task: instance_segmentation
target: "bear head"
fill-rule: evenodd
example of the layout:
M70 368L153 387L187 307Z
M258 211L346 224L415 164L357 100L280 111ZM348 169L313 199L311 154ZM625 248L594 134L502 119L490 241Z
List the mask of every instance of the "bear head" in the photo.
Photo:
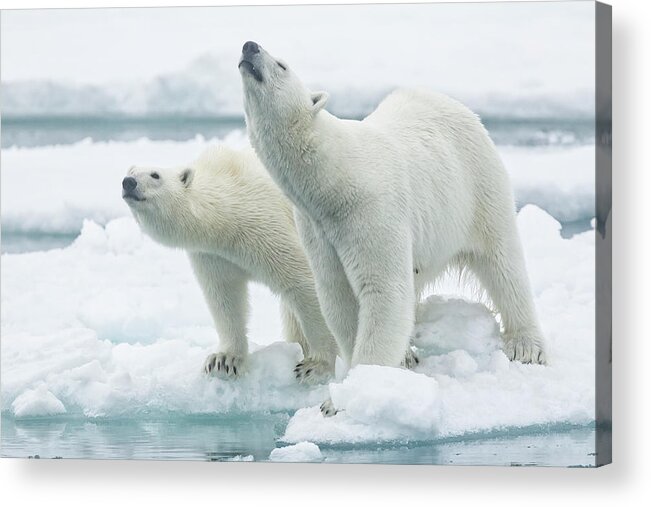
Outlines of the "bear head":
M263 117L280 124L294 124L305 118L314 117L326 104L328 97L327 92L310 92L303 84L286 62L271 55L255 42L249 41L244 44L238 66L243 82L245 109L248 119L252 120Z
M187 189L191 187L194 174L194 170L188 167L174 168L157 168L132 166L122 181L122 198L127 203L135 218L142 228L152 236L157 237L161 235L167 219L177 210L182 209Z

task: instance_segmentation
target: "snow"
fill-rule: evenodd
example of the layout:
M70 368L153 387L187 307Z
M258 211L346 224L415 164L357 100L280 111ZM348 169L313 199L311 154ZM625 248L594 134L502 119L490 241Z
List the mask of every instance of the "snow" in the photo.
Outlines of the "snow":
M269 457L271 461L284 462L318 462L323 461L323 456L318 446L310 442L304 441L296 444L274 449L271 452Z
M417 313L417 321L427 325L417 324L413 344L428 355L445 353L460 349L476 354L491 352L496 348L495 337L499 331L497 322L491 312L482 303L472 303L462 299L446 298L439 296L430 296L425 304L419 305Z
M39 388L27 390L15 399L12 404L12 411L16 417L23 417L64 414L66 410L62 402L43 385L37 387Z
M162 247L144 236L128 216L111 221L104 227L87 220L80 236L69 248L2 256L1 302L2 342L1 387L2 411L18 418L64 414L68 417L142 417L179 414L225 415L279 412L294 413L281 440L288 444L311 442L318 445L425 440L546 425L589 424L594 421L595 392L594 387L594 230L564 240L559 236L560 223L535 206L526 206L517 217L542 328L550 343L550 365L546 367L509 362L501 351L497 323L484 305L472 300L473 287L460 286L451 278L440 283L420 306L414 342L421 361L415 371L362 365L328 385L309 387L297 385L291 371L301 356L300 346L282 342L277 299L262 286L252 285L249 332L252 352L246 376L235 381L206 378L200 370L206 356L216 348L217 336L184 252ZM333 418L323 419L318 405L330 396L340 412Z
M247 144L245 132L236 130L221 140L207 140L199 136L187 142L153 141L144 138L133 142L94 142L89 139L70 145L3 149L1 154L2 170L1 202L2 224L4 233L41 234L46 233L78 234L86 218L102 226L116 218L130 215L127 205L121 200L121 181L131 165L160 166L173 166L193 161L209 144L222 142L239 149ZM506 167L512 178L517 202L522 206L531 203L545 209L559 221L588 220L594 216L594 146L582 146L564 149L498 147Z

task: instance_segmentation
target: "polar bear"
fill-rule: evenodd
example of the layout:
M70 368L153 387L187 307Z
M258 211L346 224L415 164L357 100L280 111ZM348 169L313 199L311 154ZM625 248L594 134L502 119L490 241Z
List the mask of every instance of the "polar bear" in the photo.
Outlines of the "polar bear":
M444 95L422 90L398 90L392 93L364 121L342 120L324 110L328 95L324 92L310 93L284 60L276 59L254 42L245 42L239 64L243 84L245 112L250 141L270 175L296 206L297 225L315 276L318 296L326 320L338 343L344 360L350 365L367 364L397 366L403 357L414 325L415 303L425 287L450 267L473 271L501 317L503 348L510 360L546 364L545 342L537 318L516 225L514 199L507 174L493 144L477 116L461 104Z
M143 231L163 245L186 250L218 331L220 344L218 352L209 355L204 364L206 374L234 378L245 371L248 351L246 324L248 309L247 285L250 280L260 282L280 296L285 337L289 342L298 342L303 349L305 359L296 366L294 373L300 382L313 383L325 380L334 371L336 344L321 314L312 274L295 226L291 204L272 181L251 149L236 151L223 146L209 148L192 165L176 168L131 167L122 182L122 195Z

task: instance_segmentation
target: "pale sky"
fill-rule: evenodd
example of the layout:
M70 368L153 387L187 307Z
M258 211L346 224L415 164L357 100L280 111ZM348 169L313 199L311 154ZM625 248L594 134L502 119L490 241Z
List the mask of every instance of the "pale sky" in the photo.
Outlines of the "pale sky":
M3 11L1 22L2 81L34 79L97 84L144 81L162 73L178 72L199 56L208 53L220 54L226 67L236 74L236 64L243 41L251 39L261 44L274 55L284 58L308 82L345 82L351 86L380 85L427 85L440 89L500 91L519 91L571 93L594 88L594 2L527 3L319 6L113 9Z

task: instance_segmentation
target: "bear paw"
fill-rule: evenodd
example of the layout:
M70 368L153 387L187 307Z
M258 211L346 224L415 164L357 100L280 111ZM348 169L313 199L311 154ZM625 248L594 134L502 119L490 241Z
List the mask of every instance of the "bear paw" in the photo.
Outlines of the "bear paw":
M526 337L507 338L505 336L503 350L506 356L512 361L518 361L524 364L536 364L547 365L547 360L545 351L543 345L540 340L524 336Z
M333 370L327 361L308 358L298 363L294 369L294 373L299 383L312 384L324 383L332 377Z
M408 347L405 357L401 363L401 367L402 366L407 369L413 369L417 367L420 361L419 359L411 347Z
M204 373L209 376L214 376L222 378L234 378L242 375L244 368L245 357L238 356L227 353L220 352L211 354L207 357L204 366Z
M321 412L324 417L330 417L334 416L339 412L335 407L331 399L330 398L328 399L322 403L320 407Z

